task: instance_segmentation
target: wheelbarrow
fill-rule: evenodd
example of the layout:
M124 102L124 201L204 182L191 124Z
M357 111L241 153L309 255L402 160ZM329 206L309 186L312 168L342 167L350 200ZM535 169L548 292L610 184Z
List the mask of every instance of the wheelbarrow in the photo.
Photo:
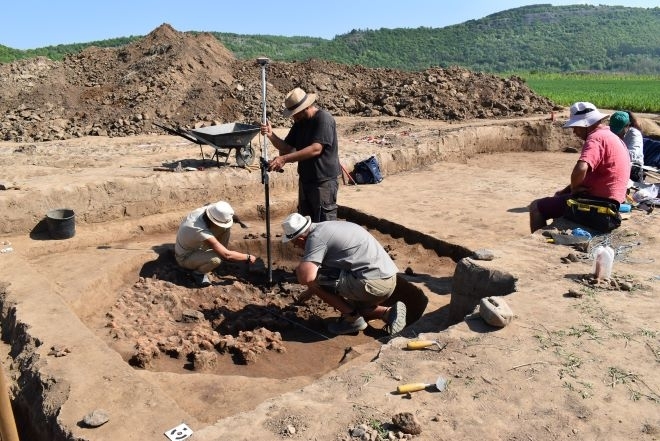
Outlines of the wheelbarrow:
M211 160L215 159L218 166L220 166L220 157L224 157L224 164L227 164L232 149L235 149L235 156L236 164L241 167L252 165L255 159L255 153L251 143L252 140L260 130L259 126L240 123L229 123L190 130L186 130L178 128L169 127L156 123L152 123L156 126L164 130L170 134L180 136L189 141L199 144L202 160L206 160L202 146L207 145L213 147L215 152L211 158Z

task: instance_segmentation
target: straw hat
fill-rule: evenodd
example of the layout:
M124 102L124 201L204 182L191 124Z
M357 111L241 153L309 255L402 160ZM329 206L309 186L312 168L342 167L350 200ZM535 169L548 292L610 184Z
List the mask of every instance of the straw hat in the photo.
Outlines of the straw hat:
M282 226L284 232L284 236L282 238L282 242L285 243L294 240L302 234L308 229L312 222L310 216L303 216L297 213L294 213L290 215L283 221Z
M590 127L598 123L608 116L608 114L603 114L592 104L588 102L575 102L570 108L570 118L563 126L563 128L580 127Z
M223 201L216 202L218 203L210 205L206 208L206 213L209 219L216 225L223 228L230 228L233 224L233 220L234 210L228 203Z
M288 117L292 116L307 108L315 102L316 98L316 94L312 93L307 94L302 88L295 88L286 95L284 104L285 108L283 111L283 116Z

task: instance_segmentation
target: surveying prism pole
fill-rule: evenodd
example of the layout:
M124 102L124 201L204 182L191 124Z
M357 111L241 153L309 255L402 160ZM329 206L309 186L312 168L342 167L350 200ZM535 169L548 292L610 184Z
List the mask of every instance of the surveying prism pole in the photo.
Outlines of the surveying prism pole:
M262 181L265 191L265 203L266 225L267 255L267 269L268 285L272 284L272 261L271 244L270 221L269 183L268 168L267 136L263 134L262 155L260 159ZM270 60L265 57L258 57L257 62L261 67L262 93L262 124L267 124L266 95L266 68Z

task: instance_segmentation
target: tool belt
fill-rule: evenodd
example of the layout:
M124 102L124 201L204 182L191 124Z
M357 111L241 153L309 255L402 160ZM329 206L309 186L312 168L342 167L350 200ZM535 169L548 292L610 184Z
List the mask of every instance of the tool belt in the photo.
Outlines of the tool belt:
M589 196L583 197L573 197L566 200L567 208L565 212L564 217L577 223L602 233L608 233L620 226L621 220L619 209L620 203L614 200Z

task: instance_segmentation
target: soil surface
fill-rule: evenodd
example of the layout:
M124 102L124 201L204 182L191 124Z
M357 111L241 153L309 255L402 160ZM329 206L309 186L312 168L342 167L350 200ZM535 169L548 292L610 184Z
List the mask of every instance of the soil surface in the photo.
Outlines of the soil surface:
M142 39L119 49L89 48L60 62L37 58L0 66L0 140L23 141L44 141L86 136L121 136L164 132L152 123L175 127L191 128L223 122L240 122L256 124L263 118L261 67L255 61L238 61L211 33L192 35L181 33L164 24ZM476 118L510 117L551 112L553 106L549 100L531 92L522 79L515 77L505 79L459 68L406 72L388 69L348 68L342 65L318 60L290 63L273 62L266 66L268 106L267 113L275 125L289 124L290 120L280 117L285 94L296 87L318 94L318 104L337 116L377 116L381 115L454 121Z
M393 340L385 335L377 321L360 335L331 337L324 326L337 313L314 299L301 301L302 288L291 278L297 251L280 243L280 221L295 208L297 177L293 168L269 178L270 202L266 210L260 170L208 159L215 149L154 131L148 122L160 118L170 124L191 127L217 122L259 121L260 81L258 65L237 61L209 35L183 36L164 24L142 41L118 50L90 49L59 64L37 59L0 67L3 71L0 162L3 172L0 205L3 365L23 438L39 440L164 439L165 431L185 422L199 440L485 439L490 440L650 440L660 438L660 320L655 312L659 290L658 211L633 210L616 232L577 248L550 242L541 232L529 234L527 204L564 186L577 156L578 140L560 128L567 112L530 93L523 83L455 69L410 73L342 67L316 61L269 65L269 115L276 116L284 93L297 84L318 92L321 103L337 115L341 162L349 171L357 161L376 155L386 178L379 185L340 185L341 218L362 224L380 240L398 265L403 295L420 317ZM212 275L213 286L197 289L173 261L171 251L177 224L190 209L221 199L229 200L249 228L234 227L231 246L262 257L262 266L225 265ZM516 278L516 291L504 297L515 316L506 328L491 327L479 319L451 320L454 272L460 260L483 248L492 252L493 260L471 260L484 269L502 271ZM51 241L44 213L64 206L75 211L75 237ZM611 280L597 282L591 277L595 245L609 243L617 251ZM96 428L82 421L93 410L103 410L110 420ZM406 351L407 342L419 339L439 340L439 346ZM398 395L397 385L428 382L427 389ZM565 231L576 226L559 221L550 227ZM283 136L288 122L281 120L276 131ZM446 387L440 392L433 386L441 376ZM647 123L654 126L659 118L648 114ZM259 136L251 144L261 153ZM267 268L270 246L272 279Z

